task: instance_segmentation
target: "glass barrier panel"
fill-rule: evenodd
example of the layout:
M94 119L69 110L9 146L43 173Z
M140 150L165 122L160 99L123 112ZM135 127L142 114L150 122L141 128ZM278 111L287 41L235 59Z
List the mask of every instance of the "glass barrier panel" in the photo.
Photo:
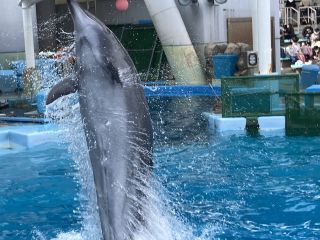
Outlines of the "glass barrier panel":
M223 117L249 117L270 116L285 115L285 94L295 93L299 92L299 74L288 74L286 75L260 75L254 76L232 77L225 77L221 79L222 116Z
M296 94L288 94L285 99L286 105L286 135L320 135L320 93L298 93Z

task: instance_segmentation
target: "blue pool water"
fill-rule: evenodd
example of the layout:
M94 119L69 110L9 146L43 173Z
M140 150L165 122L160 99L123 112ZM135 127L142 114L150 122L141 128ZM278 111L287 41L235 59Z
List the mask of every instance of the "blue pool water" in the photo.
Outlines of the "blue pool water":
M201 117L201 112L210 110L212 102L208 99L169 99L153 99L150 103L150 109L154 123L155 132L154 175L164 187L167 198L166 202L168 211L192 232L190 239L204 240L219 239L320 239L320 139L316 137L283 137L237 136L222 137L209 135L206 126L206 122ZM0 240L25 239L53 239L61 233L76 232L83 228L81 216L81 203L78 197L79 185L75 176L77 171L65 145L47 144L32 149L0 156Z
M169 191L173 200L172 203L178 211L195 230L197 236L207 232L206 239L320 239L320 147L318 138L298 138L276 137L269 138L242 136L232 136L224 138L214 137L208 141L198 142L187 146L157 149L156 154L157 158L156 174Z
M46 236L53 236L62 231L66 231L79 228L79 220L75 210L79 204L76 199L76 194L78 190L78 185L73 179L74 172L73 163L65 148L56 144L45 144L32 149L7 154L0 157L0 239L31 239L37 232L41 232Z

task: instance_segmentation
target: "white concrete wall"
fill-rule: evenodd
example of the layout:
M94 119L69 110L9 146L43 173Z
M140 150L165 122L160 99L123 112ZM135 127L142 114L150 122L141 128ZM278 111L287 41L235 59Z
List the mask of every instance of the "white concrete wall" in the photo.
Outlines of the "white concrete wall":
M18 5L18 1L10 0L0 0L1 11L0 18L0 53L23 52L24 50L24 37L23 33L22 10ZM33 8L34 21L35 31L36 35L36 13L35 8ZM37 40L35 45L37 50Z
M192 4L188 6L180 6L176 0L178 6L192 42L196 45L197 51L201 59L203 59L203 50L204 44L211 42L218 43L227 42L227 18L248 17L252 17L252 12L251 10L253 2L252 0L228 0L227 3L220 5L212 5L206 0L198 0L198 4ZM276 56L280 55L280 46L279 17L279 1L271 0L271 16L275 18L275 28L276 48L274 49ZM276 57L276 67L277 71L280 71L280 60Z
M274 16L275 32L275 49L271 49L275 52L275 56L276 62L274 63L276 67L276 72L281 73L280 51L280 37L281 39L280 30L280 5L279 1L274 1L276 2L271 2L271 16Z
M189 6L179 6L178 1L176 0L178 6L188 31L191 38L194 43L222 42L227 42L227 18L238 17L251 17L251 0L228 0L226 4L218 5L214 6L206 0L198 0L199 4L193 4ZM273 11L271 16L274 16ZM272 0L272 6L274 3Z

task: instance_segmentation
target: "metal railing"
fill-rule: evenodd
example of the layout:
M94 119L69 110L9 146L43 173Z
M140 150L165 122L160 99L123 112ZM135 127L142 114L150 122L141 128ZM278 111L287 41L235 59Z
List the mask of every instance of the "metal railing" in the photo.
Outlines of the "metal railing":
M299 25L300 21L299 22L300 16L300 11L292 7L285 7L284 10L284 18L283 18L285 26L286 25L288 24Z
M314 27L316 26L318 17L317 14L317 9L319 9L320 11L320 6L315 6L309 7L311 6L307 6L303 7L300 7L296 9L292 7L285 7L281 9L282 17L281 22L286 25L288 24L292 24L300 34L301 26L302 25L310 25Z
M317 23L317 10L312 7L301 7L299 8L300 16L300 24L302 21L306 21L307 24L314 25Z

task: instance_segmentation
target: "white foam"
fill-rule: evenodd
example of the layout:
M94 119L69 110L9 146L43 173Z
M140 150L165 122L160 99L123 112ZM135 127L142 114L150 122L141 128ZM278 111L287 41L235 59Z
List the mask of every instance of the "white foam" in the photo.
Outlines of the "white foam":
M57 234L59 235L51 240L84 240L81 235L82 234L72 231L68 233L63 233Z

